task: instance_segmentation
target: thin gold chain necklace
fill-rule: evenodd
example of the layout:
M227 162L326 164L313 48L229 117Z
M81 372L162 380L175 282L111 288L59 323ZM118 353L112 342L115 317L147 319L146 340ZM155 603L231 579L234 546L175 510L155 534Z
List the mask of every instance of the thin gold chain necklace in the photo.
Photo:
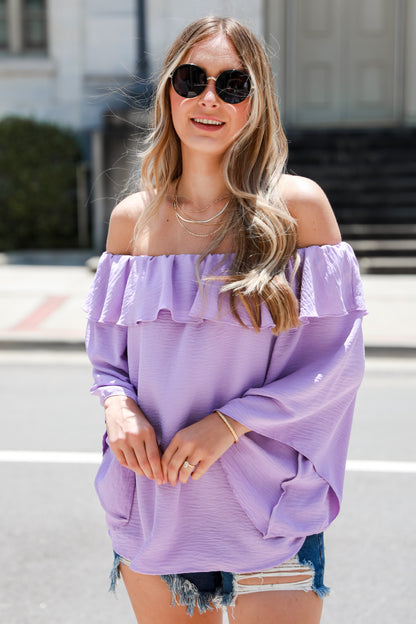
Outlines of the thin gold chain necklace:
M223 214L227 208L230 202L230 200L226 202L224 206L218 213L211 217L207 219L203 220L188 218L184 217L181 213L181 207L176 197L174 197L172 203L176 213L178 217L182 221L187 223L198 224L207 224L214 220Z
M175 211L175 215L178 222L183 229L190 234L196 237L208 237L212 236L218 232L219 232L222 227L222 223L219 227L212 231L208 233L204 234L199 234L194 232L187 227L180 219L178 214L176 210Z
M190 234L197 237L209 237L214 235L221 229L222 225L211 232L204 234L199 234L194 232L187 227L186 227L185 223L199 225L207 225L223 214L226 210L230 202L229 199L220 211L208 219L194 219L186 217L181 213L182 208L180 205L177 195L179 181L178 181L172 201L172 206L174 209L176 218L181 227ZM212 203L214 204L224 198L220 197Z

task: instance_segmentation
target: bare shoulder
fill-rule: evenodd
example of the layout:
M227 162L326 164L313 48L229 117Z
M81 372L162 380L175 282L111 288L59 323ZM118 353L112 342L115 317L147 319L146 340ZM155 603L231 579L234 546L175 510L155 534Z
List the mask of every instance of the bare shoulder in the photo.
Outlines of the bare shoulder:
M133 249L134 233L135 226L139 218L143 212L148 202L148 194L145 192L139 192L131 195L122 200L119 204L116 205L112 212L109 225L106 248L109 253L116 254L131 254Z
M280 184L280 191L291 215L296 219L298 227L298 247L307 247L313 245L336 244L341 241L341 234L332 208L326 195L320 186L311 179L299 176L289 175L283 175Z

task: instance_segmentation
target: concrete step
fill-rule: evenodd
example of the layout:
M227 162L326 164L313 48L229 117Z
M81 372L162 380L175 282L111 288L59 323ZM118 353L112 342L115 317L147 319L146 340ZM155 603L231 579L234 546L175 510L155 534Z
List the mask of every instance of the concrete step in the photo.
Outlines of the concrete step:
M372 257L366 256L358 258L361 274L416 274L416 256L405 256L401 257L393 256L376 256Z
M379 223L352 223L350 224L340 224L342 234L345 239L389 239L394 238L407 239L412 238L416 239L416 223L387 223L383 224Z
M383 239L379 240L375 239L362 239L358 240L346 240L353 248L358 257L370 255L369 256L416 256L416 239Z
M411 223L416 226L416 178L415 173L416 151L416 128L396 128L350 129L343 131L338 129L302 130L293 128L288 130L289 144L288 171L314 179L319 183L327 194L340 224L372 223L381 225L399 223L404 224ZM365 238L374 238L373 234L369 233ZM386 238L393 238L397 234L391 234ZM405 239L410 237L405 233Z

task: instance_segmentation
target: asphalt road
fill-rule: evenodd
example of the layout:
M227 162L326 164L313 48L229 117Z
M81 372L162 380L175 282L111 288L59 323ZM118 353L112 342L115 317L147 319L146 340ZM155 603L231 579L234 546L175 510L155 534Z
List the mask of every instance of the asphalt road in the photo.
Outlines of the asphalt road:
M107 593L107 578L112 556L103 516L92 487L97 465L91 463L27 462L17 455L7 461L2 451L71 451L99 453L104 417L96 399L89 396L90 368L82 353L0 352L1 424L0 433L1 524L0 539L0 622L10 624L104 624L116 621L131 624L135 622L123 586L119 588L117 598ZM414 519L416 515L416 473L394 462L401 461L416 462L415 439L416 360L369 358L363 387L359 393L349 459L388 461L380 473L380 464L370 464L364 469L347 471L343 510L326 535L327 557L326 583L332 587L332 594L326 601L322 624L393 624L411 621L416 611L414 585L416 578Z

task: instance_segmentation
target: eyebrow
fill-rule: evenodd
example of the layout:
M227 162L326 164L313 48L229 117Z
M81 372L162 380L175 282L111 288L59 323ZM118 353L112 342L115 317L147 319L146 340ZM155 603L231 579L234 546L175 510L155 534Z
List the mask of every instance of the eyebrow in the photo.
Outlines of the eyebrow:
M248 74L249 74L248 70L239 63L238 66L228 66L222 69L217 73L217 77L222 73L225 71L234 70L236 70L244 72ZM202 69L207 75L207 77L212 77L210 73L203 65L197 62L185 61L183 61L180 65L184 64L188 64L196 66Z

